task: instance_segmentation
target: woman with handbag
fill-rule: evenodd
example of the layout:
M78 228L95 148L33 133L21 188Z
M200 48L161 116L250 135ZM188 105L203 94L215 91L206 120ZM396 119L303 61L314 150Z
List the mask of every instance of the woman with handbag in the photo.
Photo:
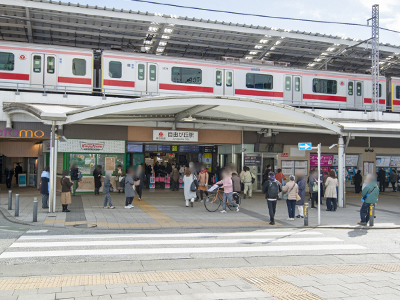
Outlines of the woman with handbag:
M325 186L326 186L326 190L325 195L327 199L326 202L327 207L326 211L336 211L337 207L336 198L337 200L337 193L336 188L338 185L338 181L336 177L335 171L331 170L333 171L330 171L329 176L326 181Z
M67 176L69 175L69 171L68 170L64 170L63 172L63 176L61 179L61 200L62 208L63 208L62 212L70 212L70 210L68 210L68 205L72 203L71 196L71 188L73 185L73 184Z
M119 193L124 190L124 188L123 184L121 184L123 177L124 179L125 174L122 168L122 165L118 165L117 169L113 172L115 173L112 175L116 177L116 189L118 190L118 194Z
M298 186L296 182L295 181L295 177L296 176L292 175L289 178L289 182L282 188L283 192L288 194L288 199L286 200L287 204L288 212L288 219L286 220L294 220L295 215L295 211L296 201L297 201L299 197L298 192Z
M297 184L298 186L298 194L300 198L296 203L299 213L300 214L295 217L299 218L304 218L304 208L305 196L305 192L306 184L304 176L302 174L298 176Z
M183 179L184 187L184 195L186 203L186 207L189 207L189 200L192 208L196 197L197 197L196 192L196 190L193 191L192 188L192 184L197 180L193 174L192 173L190 168L186 168L185 171Z
M204 165L201 166L201 170L199 173L198 180L199 184L199 188L198 188L200 195L201 202L203 202L203 194L207 195L206 196L206 201L209 201L208 193L208 189L209 175L208 171Z

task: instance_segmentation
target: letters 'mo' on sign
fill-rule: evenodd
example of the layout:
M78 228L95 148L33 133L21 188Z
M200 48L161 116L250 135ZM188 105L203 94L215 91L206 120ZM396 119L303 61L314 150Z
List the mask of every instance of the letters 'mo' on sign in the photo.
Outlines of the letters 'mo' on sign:
M45 135L44 131L40 130L36 130L24 129L18 130L10 128L6 128L1 130L0 131L0 137L11 137L30 138L43 138Z
M198 142L198 132L196 131L178 131L158 130L153 130L153 141L171 141L192 142Z

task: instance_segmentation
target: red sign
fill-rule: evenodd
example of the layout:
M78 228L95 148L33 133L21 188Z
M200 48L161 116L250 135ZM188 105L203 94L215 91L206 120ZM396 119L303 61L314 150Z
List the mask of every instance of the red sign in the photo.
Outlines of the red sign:
M26 56L24 55L20 55L20 57L18 57L22 60L25 60L26 58Z
M289 153L281 153L281 157L289 157Z
M332 166L333 162L333 155L321 155L321 166ZM310 166L317 166L318 164L318 155L316 154L310 154Z
M104 146L104 143L91 143L81 142L80 145L82 150L94 150L96 151L103 150Z

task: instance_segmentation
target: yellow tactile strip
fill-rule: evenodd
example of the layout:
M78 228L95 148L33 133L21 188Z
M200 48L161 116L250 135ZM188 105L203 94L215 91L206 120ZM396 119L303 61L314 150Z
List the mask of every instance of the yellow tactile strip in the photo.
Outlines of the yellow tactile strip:
M134 200L133 203L136 206L146 213L162 226L163 225L167 223L177 223L177 222L156 208L145 201L142 201Z
M270 294L274 297L280 300L321 300L321 298L279 278L283 276L294 276L320 274L338 274L361 273L400 272L400 264L378 264L376 265L346 265L324 266L297 266L265 268L246 268L207 270L178 271L138 273L128 274L108 274L46 277L32 277L0 279L0 290L33 289L73 286L100 285L108 285L133 283L166 282L219 279L241 278L255 285L262 290Z

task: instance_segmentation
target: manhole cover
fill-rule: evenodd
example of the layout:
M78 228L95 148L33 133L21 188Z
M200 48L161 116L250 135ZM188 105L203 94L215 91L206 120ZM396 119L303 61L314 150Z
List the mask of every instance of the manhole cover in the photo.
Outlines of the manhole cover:
M77 225L73 225L73 227L78 228L94 228L98 226L95 224L75 224Z

